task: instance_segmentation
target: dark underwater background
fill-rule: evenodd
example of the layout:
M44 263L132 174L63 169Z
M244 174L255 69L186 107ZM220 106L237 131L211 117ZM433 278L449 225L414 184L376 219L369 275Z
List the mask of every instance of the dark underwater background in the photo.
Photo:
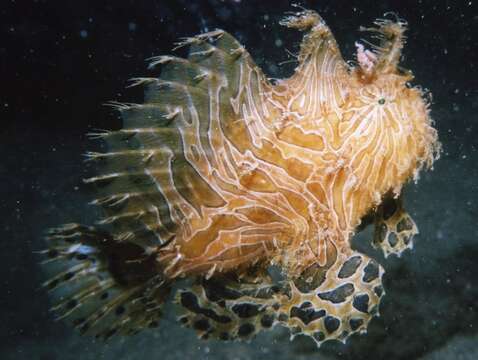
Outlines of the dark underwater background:
M145 59L154 55L169 54L178 38L217 28L225 29L240 40L270 77L287 77L295 67L288 52L296 53L302 35L277 24L286 11L294 10L288 1L208 0L197 1L177 0L36 1L2 0L0 10L0 220L0 359L287 359L424 359L478 359L478 42L478 0L456 0L389 1L345 0L304 1L299 4L319 12L331 28L346 58L352 59L355 41L360 39L359 25L367 25L390 10L409 21L408 39L402 64L415 72L415 83L431 90L433 97L432 113L444 150L433 171L422 173L420 182L407 185L405 204L420 229L413 251L386 260L370 246L371 231L364 231L354 243L355 247L378 259L386 270L384 285L387 293L381 304L380 317L372 320L367 335L353 335L346 344L328 342L319 351L307 337L289 342L288 333L279 327L262 333L249 343L225 343L197 340L194 332L175 323L172 310L157 330L144 332L131 338L114 339L106 344L87 337L81 337L67 325L53 320L47 294L39 288L44 278L35 252L44 248L42 234L46 228L66 222L93 222L96 209L87 205L91 195L80 179L88 172L81 154L98 146L84 135L93 128L109 129L120 127L120 119L104 103L111 100L139 103L142 96L140 88L125 89L129 77L148 75Z

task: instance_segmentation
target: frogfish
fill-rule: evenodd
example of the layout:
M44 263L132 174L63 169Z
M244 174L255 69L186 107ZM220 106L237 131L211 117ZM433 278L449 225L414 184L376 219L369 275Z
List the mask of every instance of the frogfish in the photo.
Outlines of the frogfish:
M356 59L346 63L328 26L316 12L304 9L287 15L281 24L304 32L294 73L287 79L268 79L237 39L221 29L182 39L176 46L189 48L187 57L157 56L150 59L150 69L160 69L160 76L133 78L133 85L144 86L144 103L112 103L124 122L121 130L98 130L88 135L103 140L107 151L86 153L86 160L96 163L96 172L84 181L94 188L93 205L98 205L102 215L94 226L72 223L47 230L43 264L51 276L43 285L51 294L56 317L68 320L81 333L104 339L160 326L164 320L165 304L173 301L179 323L194 329L202 339L249 340L259 332L279 325L289 329L292 337L300 334L311 337L318 346L328 340L344 341L355 333L365 333L370 320L377 314L384 291L381 281L385 271L378 261L352 248L352 237L368 225L374 226L372 245L383 250L385 257L411 248L418 228L404 208L402 187L424 168L430 168L440 154L440 144L430 116L430 101L425 90L410 84L414 75L399 65L405 40L406 21L397 18L376 20L373 26L360 29L371 33L377 44L356 42Z

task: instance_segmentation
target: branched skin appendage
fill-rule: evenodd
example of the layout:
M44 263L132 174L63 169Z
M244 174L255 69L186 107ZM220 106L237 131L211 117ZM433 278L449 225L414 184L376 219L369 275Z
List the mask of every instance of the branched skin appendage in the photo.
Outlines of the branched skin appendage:
M105 235L91 228L71 226L54 230L55 253L67 246L69 252L86 249L111 273L107 285L116 290L125 304L133 303L134 314L116 321L112 327L99 330L96 325L103 316L103 310L84 318L89 330L105 336L119 330L129 333L160 317L160 306L175 281L193 276L195 285L176 294L176 301L185 309L180 321L196 330L200 336L224 339L249 338L261 330L280 324L291 329L292 335L303 334L310 336L319 344L330 339L345 341L352 333L365 331L370 320L376 314L384 292L381 283L383 269L376 261L351 249L351 239L362 220L371 218L376 227L373 243L387 254L400 254L412 244L411 239L418 231L414 222L404 210L399 196L403 185L424 167L431 167L439 152L439 144L423 94L418 88L408 86L413 76L398 66L404 42L405 23L401 21L377 20L374 28L363 29L376 34L381 43L369 50L357 42L357 66L346 64L329 28L317 13L306 10L288 17L281 24L305 32L294 76L271 84L241 44L221 29L182 40L176 47L189 46L188 59L165 55L151 58L150 68L161 67L161 77L136 77L131 84L146 87L144 104L112 104L122 115L124 128L117 131L99 131L90 135L105 140L110 148L108 153L88 153L86 159L100 163L101 173L84 181L97 185L99 196L91 203L102 206L106 216L98 222L110 226L111 234ZM155 317L152 321L140 307L144 298L156 307ZM267 272L272 265L280 269L283 280L274 282ZM386 209L385 200L398 203L393 213ZM96 270L93 264L82 264L91 276ZM82 299L90 299L91 292L85 290ZM101 283L94 290L95 294L106 286ZM81 247L86 233L86 248Z

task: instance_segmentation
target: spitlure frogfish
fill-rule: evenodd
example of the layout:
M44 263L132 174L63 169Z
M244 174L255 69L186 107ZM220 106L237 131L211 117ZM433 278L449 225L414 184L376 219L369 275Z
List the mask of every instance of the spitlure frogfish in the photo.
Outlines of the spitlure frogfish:
M149 60L151 70L160 69L160 76L133 78L133 85L145 86L144 103L113 103L123 119L123 128L116 131L99 131L89 135L107 142L107 152L87 152L87 160L97 163L97 173L83 181L93 184L96 195L91 204L99 205L103 215L94 227L71 223L48 231L45 268L53 274L44 284L53 297L55 314L70 321L80 332L105 339L115 335L127 335L161 325L165 302L175 301L180 323L195 330L201 338L248 340L259 332L280 325L290 329L292 337L301 334L311 337L318 345L332 339L344 341L352 334L365 332L372 317L377 314L384 291L382 285L383 267L375 260L351 248L352 236L369 224L375 227L372 244L388 256L412 247L412 238L419 230L404 208L401 193L403 185L438 158L440 147L430 116L425 92L410 85L412 74L399 66L406 24L403 20L381 19L365 30L379 40L370 51L357 42L356 62L346 63L329 28L316 12L305 10L286 17L281 24L304 32L294 74L286 79L270 81L239 42L225 31L218 30L183 39L176 47L189 47L187 58L160 55Z

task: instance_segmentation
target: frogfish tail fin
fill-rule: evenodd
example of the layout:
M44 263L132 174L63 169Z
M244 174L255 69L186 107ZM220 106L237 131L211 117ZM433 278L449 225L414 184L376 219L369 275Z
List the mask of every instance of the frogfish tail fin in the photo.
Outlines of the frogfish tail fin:
M53 300L52 310L58 318L68 320L83 334L93 335L98 338L107 339L116 334L126 335L135 334L143 328L157 326L161 315L161 308L170 290L169 284L160 276L161 272L157 268L155 254L145 252L144 248L131 242L115 240L109 233L96 228L75 224L68 224L58 228L50 229L47 236L48 248L44 252L45 259L42 264L51 277L42 284L51 293Z

